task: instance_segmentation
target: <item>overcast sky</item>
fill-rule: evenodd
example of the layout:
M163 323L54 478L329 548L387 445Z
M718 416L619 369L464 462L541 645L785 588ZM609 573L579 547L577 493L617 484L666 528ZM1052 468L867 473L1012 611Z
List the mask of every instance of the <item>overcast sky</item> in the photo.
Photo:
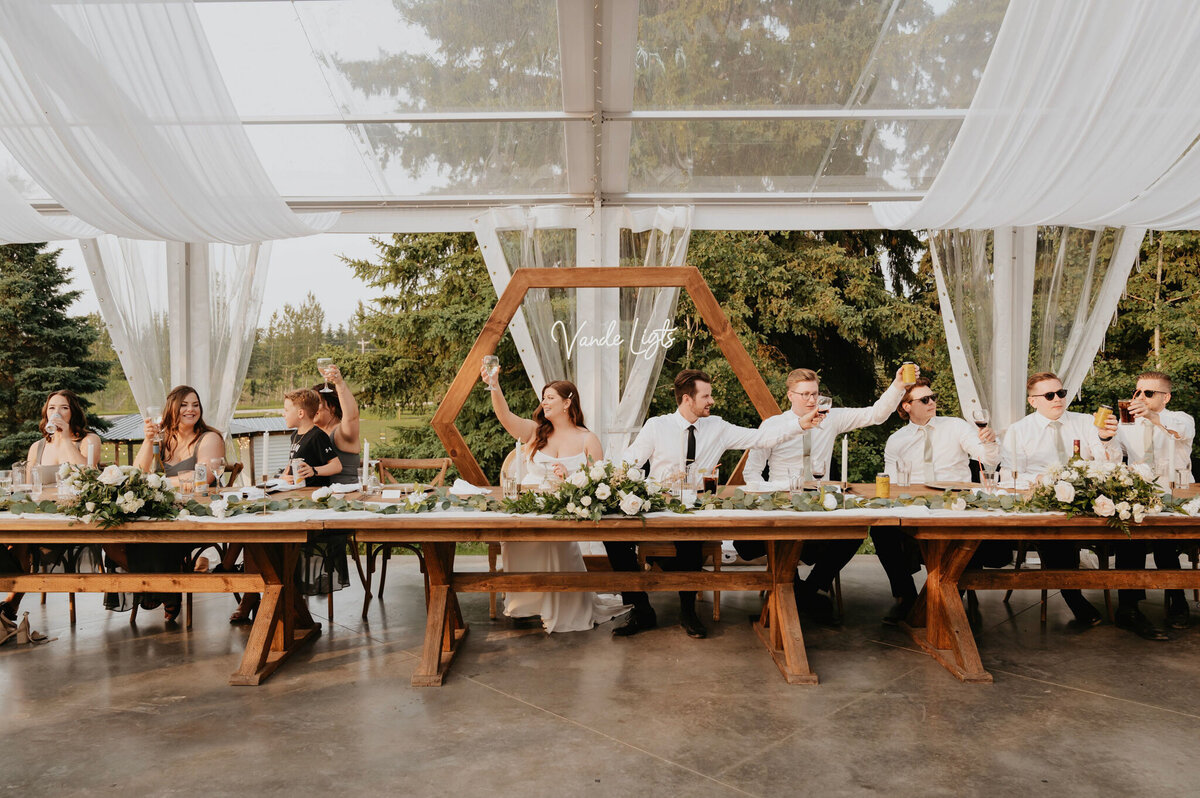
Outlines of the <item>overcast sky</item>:
M267 287L259 322L261 327L273 312L288 304L297 305L303 302L307 292L314 291L325 312L327 325L337 326L350 320L359 301L371 298L371 289L356 278L353 271L337 257L343 255L357 259L374 259L376 251L367 235L326 234L302 238L274 241ZM74 286L84 292L71 311L78 314L98 312L97 300L83 265L82 255L77 240L54 242L52 246L63 248L60 262L72 269Z

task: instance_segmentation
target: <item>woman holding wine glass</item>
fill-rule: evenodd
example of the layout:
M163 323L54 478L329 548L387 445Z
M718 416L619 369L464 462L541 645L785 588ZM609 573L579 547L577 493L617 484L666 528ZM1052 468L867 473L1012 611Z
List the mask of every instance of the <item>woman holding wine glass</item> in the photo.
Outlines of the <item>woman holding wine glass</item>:
M28 452L26 472L23 481L53 487L59 467L65 463L96 466L100 455L100 437L88 428L86 413L78 396L68 388L50 393L43 406L38 427L42 437L31 445ZM11 621L16 621L16 611L23 596L19 593L9 593L4 601L0 602L0 612ZM18 552L18 559L27 559L22 552ZM21 480L20 475L13 475L13 480Z
M324 358L317 361L328 361L321 370L326 382L313 386L320 399L319 409L314 419L315 424L328 435L342 464L342 470L330 478L334 484L351 484L359 481L361 474L361 457L360 412L355 398L345 381L338 366L330 359Z
M195 470L198 463L207 464L216 458L224 459L225 447L221 434L203 421L203 408L197 390L183 384L172 389L166 398L160 419L151 417L144 420L144 439L134 460L134 465L147 473L160 470L174 485L178 485L179 474ZM134 544L125 546L125 554L130 571L173 572L179 569L190 548L186 545L162 544ZM181 608L181 595L176 594L144 594L140 605L147 610L163 605L167 623L176 620ZM215 477L207 468L207 482L212 483Z
M570 381L552 381L544 387L540 404L531 420L519 417L510 410L498 383L498 369L485 358L480 374L491 395L493 409L503 428L524 446L522 486L535 488L545 482L563 479L586 464L603 460L603 451L598 437L586 428L576 387ZM627 609L618 602L604 602L591 592L509 592L505 599L505 616L523 619L539 616L545 632L583 631L611 619ZM502 557L505 569L511 572L561 571L580 572L587 570L577 542L519 542L502 544Z

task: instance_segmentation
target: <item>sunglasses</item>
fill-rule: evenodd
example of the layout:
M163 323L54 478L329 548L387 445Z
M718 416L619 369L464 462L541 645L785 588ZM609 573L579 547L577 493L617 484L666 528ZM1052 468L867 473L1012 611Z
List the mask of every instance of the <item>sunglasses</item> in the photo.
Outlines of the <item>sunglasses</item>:
M935 403L937 400L937 393L931 393L931 394L921 397L909 400L915 402L920 402L923 404L927 405L931 403Z
M1157 390L1148 390L1136 389L1133 394L1134 398L1141 396L1149 399L1158 394L1164 394L1168 392Z
M1045 393L1043 394L1032 394L1029 398L1041 397L1048 401L1052 401L1056 397L1061 398L1065 398L1068 393L1066 389L1058 389L1060 390Z

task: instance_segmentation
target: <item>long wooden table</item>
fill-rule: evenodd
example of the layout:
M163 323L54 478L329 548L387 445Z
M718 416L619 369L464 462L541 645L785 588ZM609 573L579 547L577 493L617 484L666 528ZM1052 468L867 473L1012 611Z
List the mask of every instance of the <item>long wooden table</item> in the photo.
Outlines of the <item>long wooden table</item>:
M321 521L282 521L267 515L252 522L191 521L137 522L110 530L60 519L33 519L0 516L0 545L115 544L177 543L197 546L212 543L242 543L247 573L170 573L0 574L0 590L23 592L155 592L212 593L261 592L261 599L239 668L229 677L231 685L257 685L275 671L289 656L318 637L322 628L310 615L303 597L298 593L294 576L300 545L308 541L310 533L323 530Z
M348 520L341 526L332 518L325 528L354 534L359 543L420 542L430 582L422 657L411 681L414 686L440 686L469 629L462 616L457 597L458 592L527 591L588 591L767 590L770 595L754 628L788 683L816 684L819 679L809 666L794 596L793 581L804 540L864 539L872 526L897 526L897 518L848 512L835 514L742 511L737 513L658 514L641 519L606 518L597 523L488 513L425 514ZM766 571L507 573L456 572L454 544L462 542L569 541L698 541L730 538L766 541L768 562Z
M1172 515L1149 516L1140 524L1130 524L1130 533L1108 526L1103 519L1025 514L978 513L935 516L924 518L902 518L901 528L912 536L920 546L927 571L926 583L904 627L919 646L960 680L971 683L990 683L993 676L984 669L961 599L962 590L1177 588L1200 588L1200 570L1141 570L967 569L970 559L983 540L1009 541L1014 547L1020 541L1080 541L1171 540L1188 541L1200 538L1200 518Z

